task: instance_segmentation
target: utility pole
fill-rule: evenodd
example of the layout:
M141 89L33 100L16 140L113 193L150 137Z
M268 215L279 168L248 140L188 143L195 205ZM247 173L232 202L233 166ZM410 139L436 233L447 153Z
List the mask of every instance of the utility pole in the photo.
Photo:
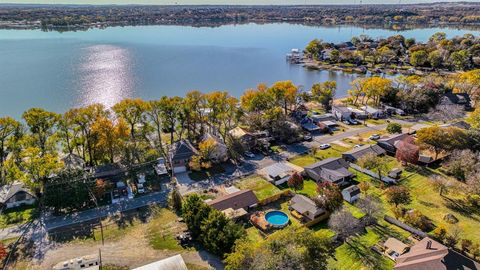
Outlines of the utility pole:
M99 270L102 270L102 259L101 250L99 247Z

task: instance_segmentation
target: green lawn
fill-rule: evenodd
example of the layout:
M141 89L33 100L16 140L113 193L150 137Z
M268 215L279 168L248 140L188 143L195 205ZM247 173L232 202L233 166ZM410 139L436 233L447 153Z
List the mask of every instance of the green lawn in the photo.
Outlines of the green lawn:
M277 187L258 175L254 175L246 178L236 183L235 184L236 187L243 190L248 189L252 189L256 196L257 196L258 200L262 200L266 198L268 198L276 194L281 192L281 190Z
M154 249L159 250L173 250L175 251L183 249L174 237L173 230L175 230L176 223L175 223L178 217L176 214L171 211L164 208L160 208L154 215L154 217L148 224L148 230L147 238L150 244Z
M394 265L394 262L386 257L376 253L369 248L382 240L382 235L377 231L367 227L367 232L361 235L353 237L336 249L334 259L329 259L328 264L328 269L337 269L341 270L344 269L348 270L363 269L392 269Z
M314 163L321 160L332 157L339 157L343 154L342 153L349 150L349 148L335 144L331 144L331 147L327 149L323 150L318 150L315 156L311 154L301 155L293 158L288 161L298 166L302 167L313 164Z
M16 225L18 225L26 223L34 219L37 215L36 206L21 206L23 207L19 207L11 209L5 210L0 216L0 229Z
M298 194L300 194L311 198L312 197L316 195L316 193L317 183L313 180L309 179L305 179L303 184L303 188L300 190L295 190L289 187L288 187L287 183L282 184L280 187L283 189L288 189Z

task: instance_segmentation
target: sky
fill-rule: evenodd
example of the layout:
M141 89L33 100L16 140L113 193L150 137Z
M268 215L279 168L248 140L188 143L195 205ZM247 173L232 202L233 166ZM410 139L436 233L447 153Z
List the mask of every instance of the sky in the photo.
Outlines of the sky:
M263 5L283 5L306 4L357 4L361 3L366 4L396 4L400 3L404 4L421 3L426 3L439 2L439 0L0 0L0 3L42 4L99 4L97 5L106 4L117 4L121 5L126 4L143 4L166 5L173 5L177 4L182 5L215 4L244 5L252 5L256 4ZM478 0L445 0L443 1L458 2L462 1L465 2L478 2Z

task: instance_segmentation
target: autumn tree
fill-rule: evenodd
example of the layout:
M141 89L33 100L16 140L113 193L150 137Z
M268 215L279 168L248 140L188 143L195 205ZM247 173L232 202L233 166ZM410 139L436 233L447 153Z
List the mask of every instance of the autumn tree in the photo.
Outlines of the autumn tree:
M319 60L322 50L323 50L322 41L317 39L314 39L308 43L305 49L305 52L310 55L311 55L312 58L316 60Z
M148 108L148 106L146 102L140 99L125 99L116 104L112 107L113 111L129 125L131 144L132 148L132 152L133 158L140 162L140 157L138 153L138 142L139 138L137 137L138 129L138 125L146 125L145 117L146 117L145 113Z
M302 176L297 172L294 172L289 178L287 182L288 186L293 189L295 190L299 190L303 188L304 180Z
M314 99L318 100L326 110L330 110L332 101L335 96L337 86L336 81L325 81L327 82L313 84L311 90Z
M449 156L447 161L442 164L447 174L454 176L457 179L464 182L469 174L473 173L478 169L478 165L480 158L477 154L468 149L463 150L454 150L450 156Z
M336 184L327 181L317 184L317 190L318 196L314 197L314 201L319 207L324 209L327 211L332 212L338 209L342 206L343 202L343 197L339 188Z
M388 187L385 191L385 195L388 202L397 206L400 204L406 204L410 203L411 199L411 196L409 191L406 187L402 186L390 186L392 187Z
M373 153L367 153L357 160L358 165L368 170L376 170L378 177L379 180L382 181L382 175L383 175L387 172L388 168L388 163L386 159Z
M92 125L91 130L92 134L94 138L95 153L99 160L106 160L111 163L115 163L115 157L121 150L124 145L124 143L128 138L129 134L129 130L128 126L122 118L118 120L115 125L109 118L103 117L98 117Z
M440 196L442 196L447 193L452 186L452 184L447 178L437 175L433 175L435 176L430 177L430 180L434 189L438 191Z
M452 127L448 128L442 128L438 126L433 126L424 128L417 131L417 142L426 147L431 149L435 154L435 159L438 159L438 154L442 151L447 151L465 147L467 143L467 138L465 132L457 128Z
M7 252L6 248L3 243L0 243L0 261L4 261L2 260L4 259L8 256L8 252Z
M6 180L6 174L4 166L7 157L8 149L8 143L18 132L21 127L20 123L14 119L10 117L4 117L0 119L0 184L4 184Z
M395 146L396 148L395 156L397 160L405 164L416 164L418 163L420 150L419 147L414 144L413 143L413 139L409 138L406 138L406 139L396 142Z
M29 129L31 136L32 141L32 145L40 149L40 155L43 156L44 155L53 148L54 143L49 140L53 138L53 136L56 130L55 128L59 118L58 114L51 112L45 110L40 108L32 108L23 113L22 117L25 121Z
M428 58L428 54L423 50L419 50L412 53L410 57L410 63L414 66L418 67L425 66L427 62Z
M388 133L393 134L398 133L402 133L402 126L400 124L396 123L390 123L388 124L386 129Z

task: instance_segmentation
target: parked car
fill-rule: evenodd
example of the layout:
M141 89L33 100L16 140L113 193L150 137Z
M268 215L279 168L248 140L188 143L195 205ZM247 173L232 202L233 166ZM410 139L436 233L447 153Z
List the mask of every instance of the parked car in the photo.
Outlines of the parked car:
M304 135L303 138L304 141L312 141L313 139L314 138L310 135Z
M354 119L350 119L349 122L353 125L357 125L360 123L358 121Z
M380 135L378 134L373 134L368 138L371 140L376 140L380 139Z
M351 125L351 123L349 121L345 120L342 122L347 125Z
M137 191L140 195L141 194L145 193L145 190L143 184L139 183L137 185Z
M255 158L255 154L251 153L253 152L246 151L245 153L244 151L244 155L249 158Z
M362 144L358 144L354 146L354 148L358 148L364 145Z
M327 149L331 147L330 144L321 144L319 147L319 149L323 150Z

